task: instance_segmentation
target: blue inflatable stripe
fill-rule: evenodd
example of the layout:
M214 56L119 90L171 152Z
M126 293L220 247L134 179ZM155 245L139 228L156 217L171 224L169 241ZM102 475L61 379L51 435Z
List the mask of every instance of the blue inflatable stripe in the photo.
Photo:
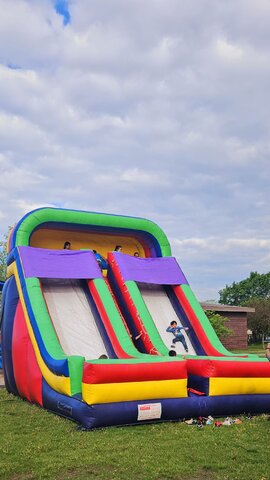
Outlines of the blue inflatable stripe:
M93 408L80 400L74 397L69 397L65 395L59 393L52 389L43 378L42 387L42 391L43 407L63 417L67 418L76 422L88 429L92 428L92 426L95 422L95 413Z
M83 288L90 307L93 314L94 318L96 324L103 341L106 351L110 359L111 358L117 358L117 357L113 348L113 346L110 340L96 305L93 299L86 282L83 283Z
M10 279L9 279L4 283L2 291L1 307L0 322L0 328L1 330L1 326L3 318L3 312L5 304L6 294Z
M169 287L165 287L166 292L177 314L180 318L183 326L188 327L189 329L188 335L191 342L195 350L197 355L201 355L201 356L205 355L205 351L194 330L192 327L190 322L179 301L174 292L172 286L167 286Z
M12 249L7 256L6 263L7 261L7 266L8 266L13 263L14 260L15 262L14 252L15 254L15 249Z
M209 377L205 377L197 375L188 374L188 388L192 388L192 389L205 393L207 396L209 392Z
M2 355L4 371L5 384L8 391L14 394L18 395L18 392L14 375L12 355L12 339L14 322L15 314L19 299L15 278L12 277L6 281L4 292L4 305L2 313L2 325L1 329L2 333Z

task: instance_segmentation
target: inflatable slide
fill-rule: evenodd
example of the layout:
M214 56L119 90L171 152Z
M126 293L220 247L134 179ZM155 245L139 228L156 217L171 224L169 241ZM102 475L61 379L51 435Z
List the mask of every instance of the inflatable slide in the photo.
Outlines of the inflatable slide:
M180 419L185 417L250 412L268 412L270 408L270 363L265 359L234 356L223 347L196 300L180 267L172 256L168 238L157 225L146 219L63 209L43 208L28 213L20 220L11 233L8 246L8 277L2 293L1 327L4 376L7 390L47 409L77 422L87 429L112 425L121 425ZM167 329L172 321L188 330L183 330L188 353L181 342L173 344L176 356L169 356L173 335ZM98 255L107 259L106 271L98 261ZM123 253L115 252L115 245L121 245ZM71 249L63 248L68 243Z
M108 276L120 306L125 314L126 321L130 329L134 328L145 333L142 337L143 351L150 353L155 351L160 355L166 355L168 348L172 348L172 334L166 330L172 320L188 329L184 333L188 350L186 354L183 344L179 341L175 346L177 353L183 355L187 362L188 382L189 389L203 395L204 405L208 405L213 415L222 415L235 413L269 411L270 364L267 359L254 356L235 355L225 349L216 335L207 317L193 294L187 281L181 270L177 279L177 272L180 268L173 257L155 258L136 258L116 252L108 254L109 265Z

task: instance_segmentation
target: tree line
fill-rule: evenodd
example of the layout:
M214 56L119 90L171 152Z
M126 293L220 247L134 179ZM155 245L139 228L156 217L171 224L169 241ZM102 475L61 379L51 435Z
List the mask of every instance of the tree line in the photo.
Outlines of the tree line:
M239 282L234 282L230 285L226 285L226 287L219 291L220 298L218 303L229 305L255 307L255 313L248 313L248 327L252 330L255 340L259 340L263 336L270 336L270 272L265 274L260 274L257 272L251 272L249 277Z

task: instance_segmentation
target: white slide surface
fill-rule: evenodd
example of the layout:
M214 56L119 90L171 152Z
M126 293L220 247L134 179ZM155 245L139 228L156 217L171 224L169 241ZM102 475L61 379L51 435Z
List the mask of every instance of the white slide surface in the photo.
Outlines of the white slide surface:
M148 284L139 283L141 284L137 284L145 303L162 340L169 350L171 349L172 341L174 337L172 333L166 332L166 328L169 326L171 321L176 321L178 326L182 326L181 320L177 315L163 286ZM181 330L181 332L184 336L188 347L188 355L196 355L196 353L185 330ZM183 344L180 342L176 342L175 345L177 354L186 354Z
M61 346L66 355L77 355L84 356L86 360L97 359L102 354L107 354L103 341L98 329L92 312L85 293L79 281L77 280L42 279L42 289L49 313L55 330Z

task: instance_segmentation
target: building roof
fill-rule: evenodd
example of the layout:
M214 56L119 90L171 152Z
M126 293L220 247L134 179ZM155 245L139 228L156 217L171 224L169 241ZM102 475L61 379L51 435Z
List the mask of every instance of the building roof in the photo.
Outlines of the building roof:
M225 312L246 313L253 313L255 312L255 308L251 307L235 306L229 305L223 305L216 303L200 302L202 303L200 303L204 311L209 310L219 312Z

